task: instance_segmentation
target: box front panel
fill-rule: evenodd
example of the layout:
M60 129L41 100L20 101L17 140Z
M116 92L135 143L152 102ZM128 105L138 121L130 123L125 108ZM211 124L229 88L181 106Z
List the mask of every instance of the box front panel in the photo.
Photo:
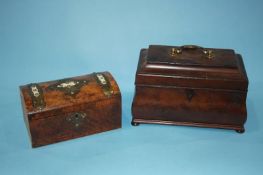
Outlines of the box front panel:
M205 123L212 124L235 125L243 125L246 120L246 93L238 91L225 91L209 89L176 88L156 87L137 86L132 109L133 119L156 120L163 121L188 122Z
M93 134L106 131L119 128L121 127L121 101L119 97L115 97L99 101L89 104L85 104L79 105L75 107L64 109L63 112L54 115L49 117L30 121L30 130L31 134L32 146L35 147L49 144L61 141L79 137Z

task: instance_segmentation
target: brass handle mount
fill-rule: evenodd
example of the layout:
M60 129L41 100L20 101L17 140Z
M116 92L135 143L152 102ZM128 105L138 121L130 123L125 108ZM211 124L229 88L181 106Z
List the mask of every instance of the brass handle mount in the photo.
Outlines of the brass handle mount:
M208 49L206 49L202 47L195 45L184 45L178 48L172 48L171 51L170 55L173 56L174 56L184 53L182 52L186 52L188 50L201 50L202 52L206 57L206 58L210 59L214 58L215 55L214 54L212 50Z

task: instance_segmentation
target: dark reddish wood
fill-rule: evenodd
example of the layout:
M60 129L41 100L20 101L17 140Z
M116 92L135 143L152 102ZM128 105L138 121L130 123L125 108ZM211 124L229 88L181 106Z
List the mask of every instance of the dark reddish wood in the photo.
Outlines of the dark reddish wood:
M150 46L150 49L142 49L137 69L135 83L136 87L132 107L132 116L133 114L132 125L136 126L140 123L145 123L193 126L232 129L242 133L244 132L244 124L247 118L246 103L248 81L242 58L232 50L226 49L212 49L216 55L214 59L209 60L203 57L198 49L190 52L186 51L179 55L179 58L171 57L168 53L172 46Z
M84 85L76 96L70 96L61 91L53 90L49 90L47 87L58 82L59 81L54 81L39 83L38 84L43 90L44 98L47 106L42 110L38 110L33 107L31 98L29 94L27 85L20 87L21 96L25 122L28 129L32 144L32 147L36 147L58 142L71 139L93 134L116 129L121 127L121 94L117 83L109 72L102 72L108 79L112 88L113 92L112 96L107 96L104 94L102 89L92 74L71 78L71 80L87 80L88 84ZM79 127L75 127L73 123L67 121L67 117L77 112L82 112L86 114L86 118L81 123Z

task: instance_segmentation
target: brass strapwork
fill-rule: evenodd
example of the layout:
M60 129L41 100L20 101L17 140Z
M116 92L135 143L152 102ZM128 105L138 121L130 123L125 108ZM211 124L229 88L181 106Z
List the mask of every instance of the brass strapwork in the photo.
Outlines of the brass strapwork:
M41 87L37 84L30 84L28 85L29 91L29 93L31 97L33 107L37 109L38 110L43 110L41 109L45 108L46 104L44 100L43 93L43 91Z
M102 88L104 95L107 95L105 96L109 97L113 94L113 90L109 80L108 79L104 74L100 73L94 73L94 76L97 82Z

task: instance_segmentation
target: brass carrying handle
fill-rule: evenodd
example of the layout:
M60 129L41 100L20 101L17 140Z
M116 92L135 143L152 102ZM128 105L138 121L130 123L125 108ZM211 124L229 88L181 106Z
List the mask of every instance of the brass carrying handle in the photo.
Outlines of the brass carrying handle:
M212 50L206 49L202 47L195 45L184 45L178 48L172 48L171 51L171 56L175 56L179 54L182 54L183 51L190 50L201 50L204 55L209 59L215 58L213 57L215 56Z

